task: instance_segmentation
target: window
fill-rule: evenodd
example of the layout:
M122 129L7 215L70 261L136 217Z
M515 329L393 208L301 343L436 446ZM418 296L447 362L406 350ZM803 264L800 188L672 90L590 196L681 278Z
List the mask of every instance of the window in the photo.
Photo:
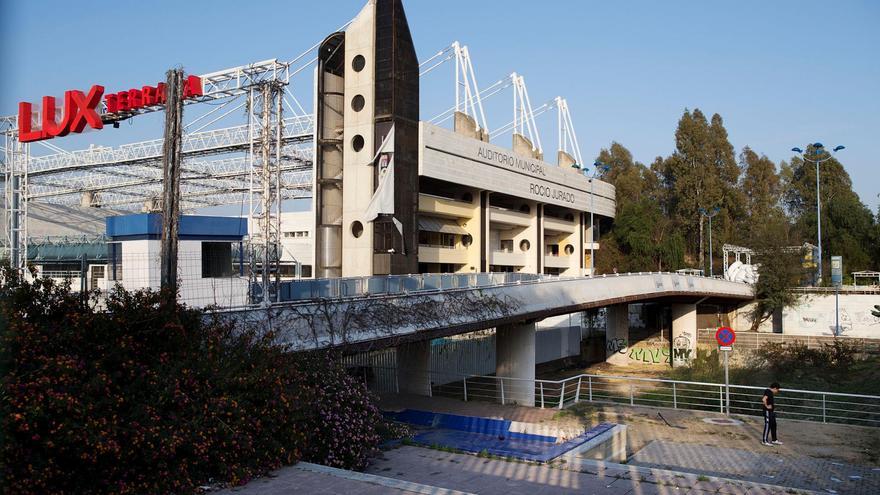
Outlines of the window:
M363 55L356 55L352 61L352 67L355 72L360 72L365 66L365 59Z
M215 278L232 276L233 272L231 243L227 242L202 242L202 278Z
M354 221L356 222L352 222L350 229L353 237L358 238L363 234L364 230L363 224L359 221Z
M550 256L558 256L559 254L559 245L557 244L550 244L546 245L546 254Z
M312 277L312 266L310 265L302 265L301 268L301 277L306 278Z
M362 135L358 134L352 138L351 143L352 149L356 152L360 151L364 148L365 141Z
M574 253L574 249L573 245L569 244L567 244L564 249L565 254L567 255L571 255Z
M530 248L530 243L529 241L524 239L520 243L520 249L524 252L528 251Z
M307 231L289 231L283 233L283 237L286 238L305 238L309 237L309 232Z
M355 112L359 112L364 108L365 104L365 100L363 96L358 94L354 96L351 103L351 107Z
M501 240L500 243L500 251L505 252L509 252L507 253L513 252L513 240L511 239L509 240Z

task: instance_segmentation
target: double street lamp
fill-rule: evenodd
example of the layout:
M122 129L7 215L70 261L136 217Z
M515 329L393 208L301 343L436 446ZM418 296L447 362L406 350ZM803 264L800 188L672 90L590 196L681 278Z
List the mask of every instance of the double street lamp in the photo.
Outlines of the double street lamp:
M817 270L816 285L821 285L822 279L822 248L821 225L820 179L819 168L819 164L832 158L832 154L844 149L846 146L838 145L829 152L825 149L822 143L817 142L807 146L807 152L797 147L792 148L791 151L801 154L803 159L807 162L814 163L816 168L817 222L818 253L817 260Z
M714 276L713 275L713 261L712 238L712 218L719 213L720 207L716 206L707 210L707 209L700 207L699 211L702 216L708 217L709 221L709 247L710 277Z

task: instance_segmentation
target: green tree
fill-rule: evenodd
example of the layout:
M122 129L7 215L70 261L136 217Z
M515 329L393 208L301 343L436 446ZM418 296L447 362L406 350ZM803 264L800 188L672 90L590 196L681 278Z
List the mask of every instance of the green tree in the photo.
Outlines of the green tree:
M743 222L741 228L747 239L742 244L749 245L758 232L759 226L769 218L775 221L781 220L784 216L780 200L782 181L780 175L776 173L776 165L765 155L759 155L746 145L740 156L740 166L742 170L742 178L741 189L744 200L744 215L739 219Z
M604 272L648 271L677 269L683 265L684 240L663 210L659 196L659 181L653 170L633 160L631 153L621 143L613 142L609 148L601 150L597 160L611 167L602 177L616 186L617 199L616 216L610 233L603 238L601 255L597 261L597 270Z
M852 188L851 179L842 164L835 157L829 157L819 166L819 177L821 200L821 212L823 260L829 260L831 255L842 255L847 265L857 270L877 268L877 224L873 214L860 200ZM791 159L790 171L791 177L784 194L785 205L792 218L797 236L815 244L817 233L816 186L815 163L805 162L799 155ZM830 280L830 263L824 263L823 280ZM814 148L808 148L807 153L812 155Z
M801 261L802 252L790 250L788 226L783 219L775 218L758 225L753 239L755 252L752 261L758 265L758 279L753 287L755 302L751 315L752 324L751 331L757 331L758 327L776 312L796 304L800 297L789 289L798 285L803 274Z
M705 268L706 218L699 213L700 208L720 207L720 212L713 220L714 236L719 242L714 245L719 247L733 236L734 228L733 219L742 213L742 194L737 187L739 171L732 146L729 142L722 118L717 114L713 115L710 123L698 108L692 112L686 110L679 121L675 135L676 149L673 155L652 167L659 175L664 191L665 209L683 232L688 252L692 261L696 258L696 265Z

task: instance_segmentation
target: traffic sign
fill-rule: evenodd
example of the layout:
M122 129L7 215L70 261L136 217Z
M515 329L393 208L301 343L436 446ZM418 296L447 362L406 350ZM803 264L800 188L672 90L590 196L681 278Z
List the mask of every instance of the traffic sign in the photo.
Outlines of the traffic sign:
M736 338L735 332L732 328L728 327L720 327L716 332L715 337L718 345L723 347L730 346L735 342Z
M732 346L720 346L719 349L721 351L732 351Z

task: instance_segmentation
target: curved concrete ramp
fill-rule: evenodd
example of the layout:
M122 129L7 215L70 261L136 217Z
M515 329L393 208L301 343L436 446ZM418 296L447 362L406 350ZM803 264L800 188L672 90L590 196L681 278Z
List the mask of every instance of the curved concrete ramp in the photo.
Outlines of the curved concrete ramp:
M343 346L359 349L392 346L403 342L423 340L515 323L536 320L586 309L633 302L662 301L692 304L702 300L729 301L745 301L754 298L751 286L721 279L669 273L641 273L579 278L555 278L477 288L458 289L378 296L326 299L292 303L280 303L267 308L234 310L218 313L223 318L263 331L272 331L293 350Z

